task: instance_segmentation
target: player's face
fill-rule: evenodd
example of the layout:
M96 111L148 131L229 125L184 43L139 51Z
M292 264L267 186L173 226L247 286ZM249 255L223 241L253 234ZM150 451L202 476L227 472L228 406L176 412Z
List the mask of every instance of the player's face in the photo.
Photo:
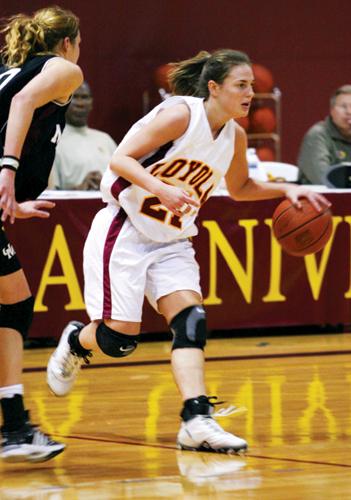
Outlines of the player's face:
M238 118L247 116L254 93L252 86L254 79L253 73L251 67L246 64L233 67L228 75L224 80L222 84L217 85L217 98L224 112L233 118Z
M341 94L336 97L335 102L333 106L330 111L330 114L335 125L340 129L341 133L348 137L351 137L351 94Z

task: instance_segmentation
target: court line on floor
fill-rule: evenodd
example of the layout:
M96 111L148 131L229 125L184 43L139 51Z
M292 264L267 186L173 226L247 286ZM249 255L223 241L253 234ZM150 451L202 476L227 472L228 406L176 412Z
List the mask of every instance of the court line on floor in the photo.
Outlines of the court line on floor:
M206 357L206 362L221 361L259 360L262 359L276 359L302 357L324 356L335 355L351 355L351 350L342 350L340 351L322 351L324 352L315 351L304 353L295 352L293 353L282 353L260 354L247 355L229 356L218 356ZM170 359L157 359L155 360L147 360L120 362L111 363L111 362L91 364L82 366L83 369L93 369L130 366L142 366L163 365L170 364ZM42 372L46 371L46 367L39 366L41 367L25 367L23 370L24 373Z
M130 440L123 438L116 439L98 438L89 436L63 435L55 434L55 437L69 439L75 439L85 441L89 441L113 444L156 448L161 449L165 449L177 451L179 449L175 446L156 443L149 443ZM227 455L233 457L252 458L266 460L272 460L305 464L329 466L336 467L351 468L351 464L346 464L313 460L302 459L286 457L279 457L246 453L247 454L239 454Z

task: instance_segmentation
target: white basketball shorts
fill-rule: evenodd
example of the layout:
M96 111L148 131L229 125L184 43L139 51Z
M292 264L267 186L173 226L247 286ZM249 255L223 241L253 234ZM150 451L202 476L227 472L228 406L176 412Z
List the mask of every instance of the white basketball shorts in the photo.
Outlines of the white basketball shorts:
M189 239L176 240L168 243L162 243L153 241L137 231L131 223L124 210L112 205L108 205L97 213L94 219L84 247L84 275L85 281L84 290L86 307L91 320L110 319L132 322L141 322L143 302L145 294L151 304L157 311L157 301L162 297L176 291L185 290L192 290L201 295L199 267L195 259L195 252Z

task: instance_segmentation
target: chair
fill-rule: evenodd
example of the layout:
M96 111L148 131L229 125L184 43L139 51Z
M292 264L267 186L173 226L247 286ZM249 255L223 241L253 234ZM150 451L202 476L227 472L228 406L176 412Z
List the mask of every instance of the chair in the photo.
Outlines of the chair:
M351 163L344 162L339 164L333 165L327 170L324 176L324 183L327 187L332 188L351 188Z
M262 161L259 164L261 168L263 168L266 173L268 181L275 182L297 182L298 178L299 170L297 166L291 164L279 162Z

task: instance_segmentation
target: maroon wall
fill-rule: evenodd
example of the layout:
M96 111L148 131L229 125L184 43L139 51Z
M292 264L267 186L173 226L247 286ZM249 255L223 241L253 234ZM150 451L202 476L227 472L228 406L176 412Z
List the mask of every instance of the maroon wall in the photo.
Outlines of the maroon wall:
M142 91L153 89L152 72L159 64L188 57L201 49L213 49L223 47L237 48L246 51L254 61L265 65L273 71L276 84L283 92L283 110L282 157L284 161L295 162L300 141L307 128L327 113L329 96L333 89L344 83L351 83L351 55L350 32L351 0L339 0L336 4L318 2L314 0L301 0L236 2L232 0L130 0L91 2L84 0L63 0L56 3L72 9L81 19L83 37L81 63L87 80L92 84L95 100L95 106L90 125L107 130L118 142L128 127L142 114ZM9 15L23 10L30 11L51 3L38 0L1 0L1 15Z

